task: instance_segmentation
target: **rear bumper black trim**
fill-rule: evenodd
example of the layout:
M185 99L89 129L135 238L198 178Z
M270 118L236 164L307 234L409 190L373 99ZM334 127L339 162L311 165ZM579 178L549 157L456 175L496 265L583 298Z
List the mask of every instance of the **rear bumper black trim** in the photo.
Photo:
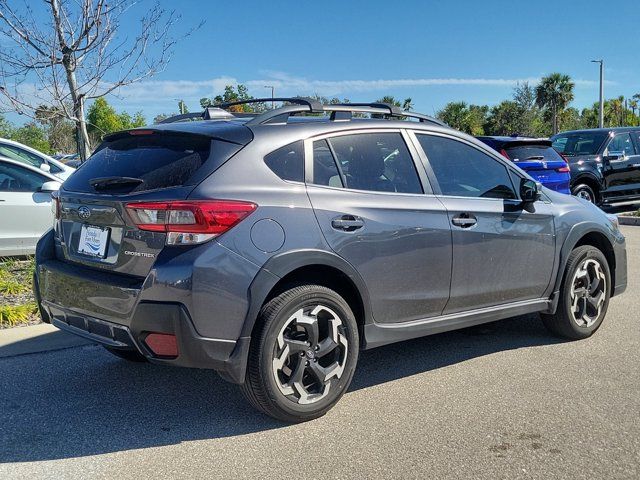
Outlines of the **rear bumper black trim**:
M86 315L44 300L40 306L51 319L53 325L62 330L88 339L100 344L115 348L137 350L153 363L193 368L212 369L218 371L224 379L238 384L244 381L250 338L241 337L237 340L208 338L198 335L186 310L182 304L155 302L141 302L136 308L133 316L128 325L124 325ZM144 339L149 332L160 332L176 335L179 354L175 359L158 358L145 346Z

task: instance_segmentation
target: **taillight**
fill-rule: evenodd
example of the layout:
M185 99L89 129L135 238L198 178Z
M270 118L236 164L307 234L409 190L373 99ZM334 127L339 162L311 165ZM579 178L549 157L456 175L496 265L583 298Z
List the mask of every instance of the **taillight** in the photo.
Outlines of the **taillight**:
M229 230L255 210L257 206L250 202L223 200L205 201L146 202L129 203L125 206L133 221L140 230L163 232L167 233L167 244L174 245L183 245L203 243Z
M500 152L500 154L504 156L506 158L510 160L510 158L508 154L505 149L501 149Z
M59 220L61 216L61 205L60 198L56 195L52 195L51 209L55 220Z
M555 170L558 172L562 173L566 173L570 172L568 157L561 153L559 153L566 165Z

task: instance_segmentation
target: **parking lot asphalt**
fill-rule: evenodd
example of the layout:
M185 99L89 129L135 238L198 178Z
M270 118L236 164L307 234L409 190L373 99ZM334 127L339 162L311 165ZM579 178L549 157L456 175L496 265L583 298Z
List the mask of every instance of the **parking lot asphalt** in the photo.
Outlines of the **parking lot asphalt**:
M238 389L211 372L129 363L111 356L100 347L91 345L44 353L0 358L0 478L275 478L640 478L640 331L638 317L640 278L640 227L622 227L628 241L629 287L625 294L612 300L604 325L590 340L564 343L547 334L536 315L501 321L479 327L405 342L362 353L352 387L338 405L323 418L301 425L286 425L258 414L244 402Z

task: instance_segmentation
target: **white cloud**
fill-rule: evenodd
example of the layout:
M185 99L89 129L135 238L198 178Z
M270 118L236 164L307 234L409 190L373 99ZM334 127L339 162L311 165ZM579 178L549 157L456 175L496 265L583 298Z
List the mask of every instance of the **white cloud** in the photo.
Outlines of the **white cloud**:
M129 103L168 100L176 98L191 100L212 96L222 93L226 85L246 84L253 96L268 96L269 92L264 86L274 86L277 96L318 94L323 95L341 95L358 92L379 91L387 91L399 88L421 88L433 86L470 86L493 87L514 87L517 83L528 82L533 85L539 81L540 77L514 78L458 78L454 77L432 78L375 79L321 80L294 76L281 72L265 72L263 78L239 80L235 77L224 76L202 81L179 80L157 80L141 82L121 89L117 96ZM597 81L575 79L576 88L597 86Z

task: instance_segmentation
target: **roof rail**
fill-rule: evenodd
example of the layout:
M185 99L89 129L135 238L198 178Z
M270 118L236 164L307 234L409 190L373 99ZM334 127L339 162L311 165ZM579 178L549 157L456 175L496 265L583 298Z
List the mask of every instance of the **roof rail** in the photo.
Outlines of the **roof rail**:
M378 102L368 103L355 103L323 104L314 99L302 97L279 97L275 98L255 98L230 102L223 102L207 108L202 114L190 113L173 116L162 121L159 123L170 123L197 118L206 119L223 119L236 118L235 113L251 118L245 125L259 125L281 123L286 123L289 117L297 113L330 113L330 121L344 121L351 120L354 113L367 113L371 115L378 115L389 118L410 118L444 127L449 127L444 123L432 117L418 113L403 110L396 105ZM285 102L289 104L262 113L250 112L230 112L226 110L232 106L270 102Z
M399 107L391 104L390 103L350 103L325 105L325 111L339 112L359 112L375 114L381 114L387 117L398 118L413 118L417 119L422 123L432 123L436 125L449 128L447 124L435 118L422 114L403 110ZM341 120L346 120L350 119L348 115L343 115L338 119L336 115L332 114L332 120L340 119ZM371 109L376 109L376 111L370 110Z

